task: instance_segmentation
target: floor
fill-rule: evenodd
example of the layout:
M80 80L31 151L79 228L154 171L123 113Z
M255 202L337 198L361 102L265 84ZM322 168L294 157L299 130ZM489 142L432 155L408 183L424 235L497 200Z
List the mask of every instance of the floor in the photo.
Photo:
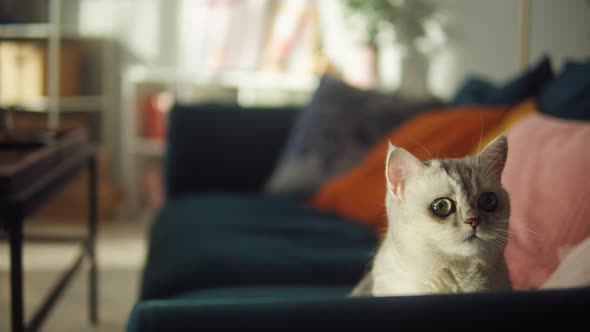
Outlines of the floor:
M70 286L59 300L57 305L49 315L41 330L49 332L92 331L124 331L128 316L138 293L140 271L145 258L147 218L133 221L125 220L108 222L100 226L97 248L99 267L99 315L100 323L98 327L92 327L88 320L88 287L87 268L82 269L74 278ZM43 299L49 288L73 259L76 253L76 247L71 245L26 244L24 261L25 267L25 305L27 318L31 316L34 309ZM8 246L3 241L0 245L0 331L10 331L9 271ZM25 231L38 233L59 232L75 233L83 231L85 227L73 225L50 225L38 222L28 222Z

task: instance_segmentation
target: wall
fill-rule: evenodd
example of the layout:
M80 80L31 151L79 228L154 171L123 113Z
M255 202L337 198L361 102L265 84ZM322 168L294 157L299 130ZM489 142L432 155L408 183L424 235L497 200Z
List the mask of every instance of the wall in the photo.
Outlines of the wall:
M429 85L435 95L449 98L467 74L477 74L496 82L501 82L518 73L520 69L519 58L519 19L520 1L508 0L485 1L481 0L437 0L433 2L439 6L440 14L446 23L444 46L431 54L431 66L429 78ZM531 0L531 9L530 62L535 62L543 54L549 54L553 61L555 69L559 69L566 57L577 59L586 59L590 57L590 2L586 0L555 1L551 0ZM351 64L354 60L354 38L347 37L354 34L343 19L336 17L343 13L339 0L321 0L323 24L326 28L325 41L327 52L332 58L335 64L343 68L351 68ZM384 45L381 70L390 86L395 87L399 80L399 54L394 46Z
M447 11L453 23L446 57L435 59L434 71L431 76L431 86L439 95L448 96L454 91L464 76L470 73L478 73L498 83L519 72L519 18L520 2L510 0L488 1L450 0L438 0L443 11ZM530 22L530 53L529 62L534 63L546 53L550 56L555 70L559 70L567 57L580 60L590 58L590 2L583 0L556 1L548 0L532 0Z
M160 0L80 0L79 27L83 34L108 36L117 40L123 47L128 57L127 61L135 61L156 64L162 56L160 51L167 49L162 47L162 30L161 26L165 12Z
M533 0L531 23L532 27L531 44L531 57L535 58L539 56L544 52L549 51L555 61L555 65L561 66L565 58L586 59L590 58L590 1L586 0L571 0L565 1L543 0Z
M508 0L482 1L456 0L440 0L435 2L440 5L443 17L449 22L446 31L447 39L445 47L431 59L433 61L430 76L430 86L434 93L441 96L451 96L466 75L476 73L495 81L501 81L518 70L518 1Z

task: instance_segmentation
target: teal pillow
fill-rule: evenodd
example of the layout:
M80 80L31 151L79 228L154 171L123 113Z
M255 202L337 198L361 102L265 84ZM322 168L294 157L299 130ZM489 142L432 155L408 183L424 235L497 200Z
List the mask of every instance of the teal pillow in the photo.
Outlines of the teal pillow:
M388 132L409 118L425 110L441 107L442 103L429 99L412 99L396 93L387 93L375 90L364 90L351 86L337 78L325 75L321 80L310 102L299 114L289 134L288 140L281 156L265 187L265 193L276 196L304 197L315 193L328 181L338 175L349 170L362 161L368 151Z
M563 69L550 84L545 87L537 98L537 103L541 112L550 115L562 118L582 120L590 120L590 58L584 62L579 62L569 61L564 65Z
M483 104L488 96L492 90L496 89L494 84L482 78L473 76L465 79L456 93L451 103L453 106L472 105L478 105Z
M522 101L528 98L536 96L543 88L548 83L553 79L554 75L549 58L545 55L534 65L498 86L480 77L470 77L465 80L453 98L452 105L456 106L473 105L513 105Z

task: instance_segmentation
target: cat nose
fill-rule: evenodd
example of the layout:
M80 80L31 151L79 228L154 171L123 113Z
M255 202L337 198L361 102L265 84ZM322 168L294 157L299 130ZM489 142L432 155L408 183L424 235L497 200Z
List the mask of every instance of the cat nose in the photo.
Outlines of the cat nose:
M470 218L466 221L464 223L468 224L474 229L475 229L480 225L480 221L479 217L475 217L477 218Z

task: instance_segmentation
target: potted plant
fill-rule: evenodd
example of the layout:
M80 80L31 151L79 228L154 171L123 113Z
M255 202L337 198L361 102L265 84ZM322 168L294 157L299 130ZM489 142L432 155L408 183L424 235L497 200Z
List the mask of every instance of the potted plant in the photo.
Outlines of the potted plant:
M418 48L418 41L427 36L427 23L436 21L436 8L432 2L427 0L414 0L410 1L398 0L343 0L348 11L351 23L359 29L363 36L363 43L374 50L376 55L379 53L379 42L384 40L380 37L387 31L393 31L395 37L389 40L395 43L403 53L401 67L402 72L399 90L408 94L419 95L428 94L427 83L428 67L428 56Z

